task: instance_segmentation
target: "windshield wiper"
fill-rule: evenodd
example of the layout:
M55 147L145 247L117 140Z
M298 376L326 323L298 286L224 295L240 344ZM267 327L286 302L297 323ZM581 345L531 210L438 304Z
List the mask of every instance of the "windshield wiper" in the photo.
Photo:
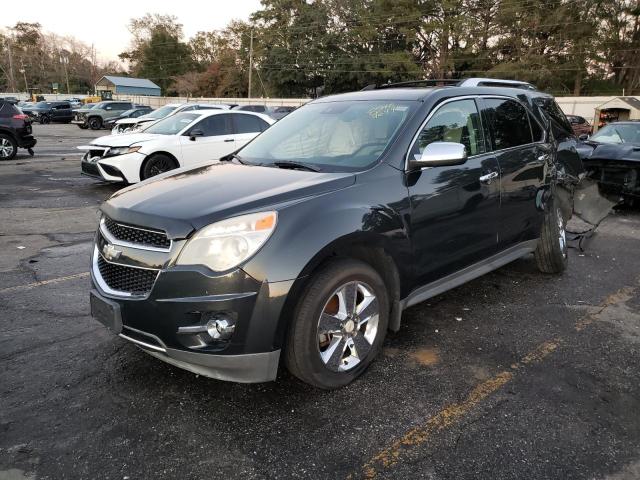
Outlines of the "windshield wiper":
M248 162L243 161L240 156L234 153L232 153L220 158L220 161L232 161L233 159L237 160L237 161L242 164L247 166Z
M306 170L316 172L321 172L320 168L313 165L299 162L291 161L277 161L271 163L279 168L283 168L296 169ZM268 166L268 163L263 165Z

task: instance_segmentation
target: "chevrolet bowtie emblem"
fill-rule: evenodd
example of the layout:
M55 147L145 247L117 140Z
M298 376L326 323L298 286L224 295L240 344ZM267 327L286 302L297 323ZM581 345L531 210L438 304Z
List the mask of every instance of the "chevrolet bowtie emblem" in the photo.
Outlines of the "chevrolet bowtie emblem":
M114 245L110 244L105 244L102 250L103 255L105 259L110 261L118 259L122 253L122 251L118 250Z

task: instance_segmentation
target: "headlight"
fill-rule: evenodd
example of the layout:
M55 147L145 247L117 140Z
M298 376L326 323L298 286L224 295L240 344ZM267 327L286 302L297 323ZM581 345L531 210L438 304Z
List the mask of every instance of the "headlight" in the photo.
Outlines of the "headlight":
M212 224L198 231L186 244L177 261L178 265L204 265L215 271L224 271L236 266L256 253L268 239L274 230L277 222L277 212L271 211L239 216Z
M123 155L123 154L134 153L140 150L142 146L135 146L133 147L113 147L109 149L108 156Z

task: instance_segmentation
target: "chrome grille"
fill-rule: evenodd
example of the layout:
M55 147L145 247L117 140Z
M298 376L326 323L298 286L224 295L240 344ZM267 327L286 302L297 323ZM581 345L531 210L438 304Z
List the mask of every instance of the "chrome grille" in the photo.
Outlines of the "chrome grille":
M131 243L150 246L157 248L169 249L172 243L164 232L148 230L126 225L120 224L105 216L104 219L104 225L109 233L117 240L124 241Z
M102 279L110 289L119 292L129 293L133 295L147 295L151 290L158 274L158 270L150 270L131 267L109 263L98 253L97 266Z

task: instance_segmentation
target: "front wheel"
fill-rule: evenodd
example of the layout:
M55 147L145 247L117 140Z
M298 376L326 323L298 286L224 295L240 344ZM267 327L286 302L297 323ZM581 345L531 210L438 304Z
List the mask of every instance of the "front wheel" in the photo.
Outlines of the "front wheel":
M98 117L93 117L89 119L88 123L89 127L93 130L98 130L102 128L102 119Z
M49 124L51 120L49 116L47 115L42 115L39 120L39 123L42 124Z
M568 260L568 248L566 238L566 223L560 207L553 199L545 214L540 238L535 253L536 262L539 270L544 273L561 273L567 268Z
M141 179L144 180L149 178L174 169L178 167L177 166L172 158L164 154L156 154L145 161L141 174Z
M314 275L305 289L294 312L289 329L285 357L286 364L291 373L307 383L323 389L335 389L348 384L362 374L379 353L386 334L389 312L389 301L386 286L378 273L370 265L356 260L346 259L331 262Z

